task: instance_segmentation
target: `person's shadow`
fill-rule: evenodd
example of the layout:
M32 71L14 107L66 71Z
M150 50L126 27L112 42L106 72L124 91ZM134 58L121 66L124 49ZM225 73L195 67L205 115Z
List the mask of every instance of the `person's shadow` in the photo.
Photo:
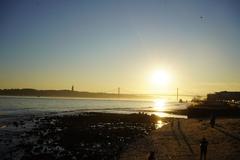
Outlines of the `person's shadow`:
M215 129L220 132L226 135L227 136L228 136L236 140L240 141L240 137L229 132L226 131L226 129L225 131L221 125L215 125Z

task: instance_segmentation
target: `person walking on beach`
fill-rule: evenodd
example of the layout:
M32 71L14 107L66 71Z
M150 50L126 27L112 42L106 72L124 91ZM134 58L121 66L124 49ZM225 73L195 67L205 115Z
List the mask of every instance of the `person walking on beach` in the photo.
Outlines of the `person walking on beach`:
M214 128L215 122L215 118L216 120L215 115L212 115L210 122L211 127Z
M208 143L208 142L204 136L200 142L200 160L206 160L207 149Z

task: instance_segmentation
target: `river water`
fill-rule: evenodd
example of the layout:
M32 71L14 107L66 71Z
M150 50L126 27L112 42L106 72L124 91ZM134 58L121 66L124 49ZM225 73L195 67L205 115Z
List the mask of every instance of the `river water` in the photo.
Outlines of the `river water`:
M151 114L155 114L164 117L185 117L183 116L175 115L164 113L167 111L186 109L188 103L179 103L173 100L165 98L167 97L156 99L148 100L116 99L98 99L76 98L70 98L48 97L24 97L20 96L18 97L14 97L0 96L0 117L24 115L32 115L50 113L55 113L78 112L95 112L118 113L134 113L143 112Z

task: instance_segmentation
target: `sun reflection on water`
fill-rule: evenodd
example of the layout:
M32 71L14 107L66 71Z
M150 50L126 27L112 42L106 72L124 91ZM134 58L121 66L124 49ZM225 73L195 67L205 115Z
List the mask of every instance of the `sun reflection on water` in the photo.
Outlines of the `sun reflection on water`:
M178 118L182 118L186 119L187 117L187 115L179 115L175 113L170 112L173 111L174 106L171 105L177 105L174 103L169 102L167 99L155 99L153 102L152 113L159 117L167 117Z
M156 122L158 123L155 124L155 128L158 129L162 127L167 124L167 123L160 120Z
M154 102L154 109L157 111L165 111L166 109L166 101L163 99L156 99Z

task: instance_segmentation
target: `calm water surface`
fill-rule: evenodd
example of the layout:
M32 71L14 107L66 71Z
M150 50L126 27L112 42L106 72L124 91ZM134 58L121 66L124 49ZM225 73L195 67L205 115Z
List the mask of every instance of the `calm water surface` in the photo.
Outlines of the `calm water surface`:
M86 111L93 112L99 112L122 113L127 113L142 112L153 113L163 117L173 116L175 117L178 115L170 115L163 112L168 111L179 109L185 109L187 105L185 102L181 104L165 98L161 98L153 100L131 100L109 99L91 99L73 98L69 98L39 97L8 97L2 96L0 99L0 117L21 115L32 114L53 113L76 112L82 112Z

